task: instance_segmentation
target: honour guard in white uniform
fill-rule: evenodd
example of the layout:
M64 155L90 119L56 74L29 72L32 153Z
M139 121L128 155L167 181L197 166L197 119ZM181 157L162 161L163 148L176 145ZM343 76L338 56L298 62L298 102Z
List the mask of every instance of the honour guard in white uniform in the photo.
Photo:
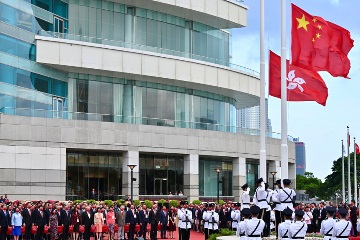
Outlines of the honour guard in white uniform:
M206 218L203 219L208 221L208 224L209 236L214 233L217 233L218 231L219 219L219 215L216 211L215 213L215 203L210 203L210 209L212 210L207 212Z
M245 233L248 240L261 240L261 234L265 226L265 222L261 219L258 219L258 216L260 212L260 208L257 206L255 205L250 208L252 218L246 222L246 228Z
M263 180L263 178L259 178L256 182L258 186L255 192L253 199L253 203L259 207L260 209L260 213L258 216L259 219L262 219L265 223L265 229L264 227L263 237L268 237L269 233L270 235L270 229L268 232L267 227L269 226L270 228L270 211L267 215L267 209L269 208L269 204L267 200L269 194L270 193L266 191L266 185Z
M188 207L188 201L183 201L183 208L178 211L179 216L178 214L179 219L181 219L181 226L180 224L181 232L181 236L182 240L189 240L190 238L190 233L192 218L192 212L186 208Z
M334 228L331 239L334 240L348 239L352 226L351 222L346 220L346 215L348 214L348 210L345 208L339 208L340 221L336 222L335 221Z
M293 199L296 195L295 191L294 190L289 188L291 183L291 180L287 179L283 179L283 182L284 188L280 189L277 194L274 194L276 199L278 199L281 205L281 211L282 211L288 207L292 210L294 211L293 204Z
M279 200L278 199L278 195L280 190L282 189L281 184L281 180L277 180L276 183L276 188L273 193L272 197L272 201L274 205L274 210L273 208L275 215L275 229L277 235L278 233L278 226L282 221L281 215L282 211L281 205Z
M236 233L237 236L240 236L240 240L246 240L247 238L245 233L246 229L246 224L250 217L251 213L249 208L246 208L242 210L243 221L239 222L238 227Z
M299 209L295 211L295 220L294 222L290 224L289 231L289 237L292 239L305 239L305 237L307 230L307 224L304 222L302 222L303 217L304 213L302 210Z
M179 240L182 240L182 235L180 226L182 225L182 222L180 218L179 217L181 210L183 210L183 203L185 202L181 201L180 202L180 207L177 212L178 222L178 232Z
M250 188L249 188L247 183L245 184L241 187L243 191L241 195L240 201L241 205L241 211L245 208L250 208L250 197L249 192L250 194Z
M240 208L240 203L234 203L234 208L231 212L231 216L230 214L232 221L232 227L233 231L236 231L238 227L238 225L240 221L241 214L240 213L239 206Z
M283 210L284 220L285 218L284 222L280 223L278 226L278 234L277 232L278 239L290 239L289 235L289 228L291 223L291 219L293 211L291 209L287 208Z
M321 222L321 226L320 233L324 235L324 240L330 240L332 239L332 235L334 228L335 223L336 221L333 217L336 210L335 207L328 207L327 210L327 219Z
M203 213L202 218L204 222L204 228L205 240L207 240L209 236L208 225L208 220L204 220L207 219L208 212L209 208L209 204L207 203L205 203L204 206L205 207Z

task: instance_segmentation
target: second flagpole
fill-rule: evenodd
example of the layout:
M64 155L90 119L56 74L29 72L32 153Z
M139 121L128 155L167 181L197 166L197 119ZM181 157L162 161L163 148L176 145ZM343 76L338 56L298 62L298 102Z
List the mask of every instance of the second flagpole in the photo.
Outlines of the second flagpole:
M357 183L357 171L356 154L356 139L354 136L354 196L355 204L357 207L358 201L358 192L357 188L358 190Z

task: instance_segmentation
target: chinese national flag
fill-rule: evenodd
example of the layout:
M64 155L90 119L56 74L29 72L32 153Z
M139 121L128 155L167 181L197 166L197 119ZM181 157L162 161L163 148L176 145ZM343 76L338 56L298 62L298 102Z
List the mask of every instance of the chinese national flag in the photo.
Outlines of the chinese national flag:
M318 73L314 71L310 71L293 65L289 65L289 60L287 60L287 101L315 101L321 105L325 106L328 95L328 89L325 83L321 77ZM281 58L270 50L269 77L269 94L274 97L281 98Z
M360 154L360 149L358 145L358 144L355 143L355 150L356 154Z
M291 44L292 58L292 64L306 69L318 71L328 71L332 76L336 77L341 76L347 78L350 68L350 61L347 56L348 53L353 46L353 40L351 39L349 31L337 25L327 21L320 17L311 15L292 3L292 28L291 32L292 36Z

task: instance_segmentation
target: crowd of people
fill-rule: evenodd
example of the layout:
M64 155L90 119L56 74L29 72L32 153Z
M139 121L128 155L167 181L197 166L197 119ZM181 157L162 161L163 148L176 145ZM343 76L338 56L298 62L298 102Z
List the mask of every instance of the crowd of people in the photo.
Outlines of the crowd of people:
M277 181L277 187L272 191L262 178L256 182L257 186L254 196L250 196L250 189L247 183L242 186L243 191L240 197L240 202L230 202L222 204L208 203L193 204L186 201L179 202L179 206L169 206L169 203L159 204L154 203L149 209L145 204L135 206L130 200L120 204L108 205L104 202L83 202L77 203L70 201L66 202L40 201L24 202L16 201L10 202L6 196L0 203L0 223L1 229L0 240L5 240L12 236L16 240L20 239L56 239L89 240L92 235L97 240L101 240L106 233L109 240L118 240L149 239L153 240L170 238L174 240L176 231L178 240L190 240L191 230L204 233L204 240L208 239L211 234L225 228L235 231L241 239L259 239L270 236L270 232L274 231L279 239L304 239L306 233L318 233L324 235L324 239L346 238L350 236L357 236L357 217L358 211L353 200L350 204L343 204L335 205L331 202L311 203L304 203L294 204L295 191L290 188L291 181L287 179Z

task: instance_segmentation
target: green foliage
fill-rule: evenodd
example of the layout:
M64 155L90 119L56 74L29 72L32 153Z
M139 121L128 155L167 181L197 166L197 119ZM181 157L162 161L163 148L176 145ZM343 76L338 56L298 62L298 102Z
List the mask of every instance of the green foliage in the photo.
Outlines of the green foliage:
M136 207L140 205L141 203L141 201L136 199L137 200L132 201L134 202L134 206Z
M81 204L83 201L81 200L76 200L72 203L75 205Z
M208 239L209 240L215 240L218 238L216 237L222 236L218 233L213 233L215 234L211 234Z
M171 206L169 207L173 207L177 208L179 205L179 201L177 200L170 200L169 205Z
M147 208L152 208L153 204L153 202L149 200L145 200L144 203L145 204Z
M88 204L98 204L96 200L92 199L90 199L85 202Z
M296 189L301 190L305 190L308 195L309 193L309 197L312 198L313 198L318 195L319 190L322 185L322 181L314 176L314 174L310 172L305 172L304 176L300 175L296 175Z
M166 201L165 199L161 199L156 202L163 204L167 202Z
M219 203L217 200L216 203L221 205L225 203L223 199L222 201L220 198Z
M114 203L112 200L104 200L103 203L104 205L108 205L108 207L113 207Z
M220 229L219 233L212 234L209 236L209 240L216 240L217 237L222 236L231 236L236 234L235 231L230 230L226 228L224 229Z
M125 201L122 199L120 199L116 201L116 204L120 206L124 204Z
M199 200L193 200L193 202L192 203L196 205L202 204L201 203L201 201Z

